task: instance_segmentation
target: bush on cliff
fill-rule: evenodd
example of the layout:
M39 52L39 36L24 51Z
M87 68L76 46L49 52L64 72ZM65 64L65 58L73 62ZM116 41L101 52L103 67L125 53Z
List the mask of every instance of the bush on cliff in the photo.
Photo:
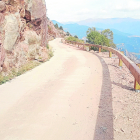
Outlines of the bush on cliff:
M62 30L63 30L63 27L61 25L59 29Z
M66 40L71 41L82 43L84 43L84 41L74 37L70 36L71 37L67 37Z
M53 51L51 45L50 47L48 43L46 46L46 47L48 50L48 54L49 58L47 59L49 59L54 56Z

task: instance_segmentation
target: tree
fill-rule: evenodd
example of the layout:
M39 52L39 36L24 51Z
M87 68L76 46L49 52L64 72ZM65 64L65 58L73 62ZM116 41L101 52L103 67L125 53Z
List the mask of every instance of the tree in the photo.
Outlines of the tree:
M73 37L78 38L78 36L76 35Z
M96 28L94 27L90 28L88 28L87 33L86 31L87 35L93 31L93 32L96 31Z
M116 48L116 46L113 42L113 38L114 40L113 36L113 32L109 29L106 29L102 31L101 34L105 36L105 37L109 39L110 48L111 47Z
M63 27L61 25L59 29L62 30L63 30Z
M67 31L66 35L69 36L71 36L71 34Z
M94 44L98 44L100 42L98 42L100 34L99 32L95 31L90 31L90 34L89 32L87 36L88 42L89 43Z
M102 31L102 32L100 33L109 39L113 41L113 33L110 29L106 29Z
M57 23L54 25L56 29L57 27L58 29L58 24Z
M96 28L89 28L87 32L87 37L88 41L87 42L92 44L96 44L104 46L112 47L115 48L116 46L113 42L113 32L109 29L103 30L102 32L96 31Z

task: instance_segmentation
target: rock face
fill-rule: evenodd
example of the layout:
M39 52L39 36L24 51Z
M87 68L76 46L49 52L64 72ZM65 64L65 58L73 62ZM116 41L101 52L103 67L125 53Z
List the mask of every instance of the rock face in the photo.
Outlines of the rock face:
M3 71L7 71L12 69L13 68L18 68L25 64L26 63L31 60L38 60L42 59L42 61L44 61L48 58L46 46L47 42L47 32L48 28L47 24L46 9L45 1L43 0L0 0L0 72Z
M52 21L51 20L50 21L48 17L47 20L47 25L48 29L47 36L48 40L50 40L57 37L62 38L66 36L66 33L63 31L59 29L56 29Z
M4 2L2 1L0 1L0 12L4 11L6 8L6 6Z

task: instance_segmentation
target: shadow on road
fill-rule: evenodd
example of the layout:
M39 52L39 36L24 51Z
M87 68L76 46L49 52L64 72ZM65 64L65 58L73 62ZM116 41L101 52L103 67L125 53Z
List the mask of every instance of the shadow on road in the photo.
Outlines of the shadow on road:
M113 140L114 135L113 130L113 116L112 99L112 87L111 83L109 70L107 65L104 60L95 53L92 53L98 57L102 65L103 69L103 76L102 87L100 101L99 105L99 109L98 113L97 118L95 129L94 137L93 140Z

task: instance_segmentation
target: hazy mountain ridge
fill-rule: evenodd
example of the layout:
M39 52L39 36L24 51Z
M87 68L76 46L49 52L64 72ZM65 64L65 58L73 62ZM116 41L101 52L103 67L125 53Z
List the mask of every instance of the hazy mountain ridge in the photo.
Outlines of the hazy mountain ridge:
M66 31L70 32L70 34L74 36L75 35L77 35L81 40L85 35L86 37L86 31L88 30L89 26L82 25L76 24L78 23L67 24L63 24L54 20L51 21L55 24L56 24L57 22L58 26L62 26L65 31L68 32ZM101 30L103 29L97 28L97 30Z
M96 27L97 30L111 29L113 31L114 35L114 43L117 44L118 49L119 48L126 49L130 52L132 52L139 53L140 51L140 38L138 34L136 35L137 34L123 32L119 30L109 27L107 28L99 28L98 29L99 25L97 26L93 26L79 25L78 23L66 24L67 23L63 24L58 22L54 20L53 19L53 23L56 24L56 22L59 26L63 26L64 30L69 32L73 35L77 35L81 40L82 38L82 37L86 36L86 31L87 31L89 27ZM117 22L122 22L123 19L120 19L120 21L118 19L113 19L114 23L115 21L116 20ZM139 30L135 31L135 32L139 32L137 31ZM140 21L140 20L138 20L136 21ZM113 24L112 27L114 27ZM121 44L124 43L124 45ZM96 21L97 22L100 20ZM107 24L107 19L106 22ZM128 18L127 20L129 20Z
M136 35L140 36L140 19L126 18L109 18L105 19L88 19L77 22L80 25L84 25L92 27L95 27L93 26L104 29L108 28L112 28L120 31L125 33L129 33L133 35Z

